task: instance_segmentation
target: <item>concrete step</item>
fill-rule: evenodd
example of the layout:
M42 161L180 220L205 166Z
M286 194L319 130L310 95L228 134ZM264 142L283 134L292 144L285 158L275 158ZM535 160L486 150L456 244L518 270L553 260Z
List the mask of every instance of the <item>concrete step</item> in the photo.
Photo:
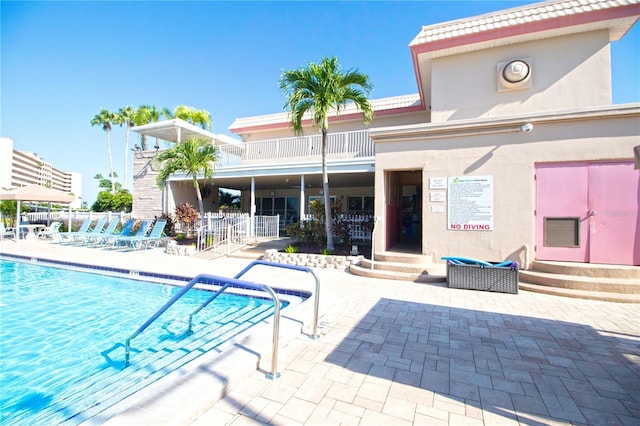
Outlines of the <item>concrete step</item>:
M547 273L589 277L615 278L620 279L628 279L640 282L640 267L636 266L601 264L595 264L571 262L562 262L542 261L536 260L531 265L530 270Z
M375 269L396 272L404 272L414 274L420 274L424 272L432 274L446 275L446 267L443 265L436 265L424 263L423 264L385 261L381 261L375 260L373 268L371 267L372 261L369 259L363 259L358 266L360 266L367 269Z
M568 262L534 261L529 270L520 271L520 289L542 293L568 297L625 303L640 303L640 267L634 266Z
M636 294L632 294L616 293L596 291L579 290L568 288L564 288L541 285L520 282L519 287L520 290L528 291L546 294L559 296L602 301L622 303L640 303L640 295Z
M433 262L432 256L398 252L380 252L375 254L374 259L375 262L390 262L394 263L415 264L423 265L426 264L432 264Z
M446 276L444 275L431 274L424 268L420 271L407 272L405 271L397 271L379 268L383 265L376 262L372 270L369 263L365 268L362 261L360 265L351 265L349 271L355 275L372 278L396 280L429 283L441 283L446 282Z
M520 282L552 287L579 290L587 291L613 293L632 294L640 295L640 280L635 280L624 278L609 278L597 276L584 276L555 273L539 272L535 270L520 271Z

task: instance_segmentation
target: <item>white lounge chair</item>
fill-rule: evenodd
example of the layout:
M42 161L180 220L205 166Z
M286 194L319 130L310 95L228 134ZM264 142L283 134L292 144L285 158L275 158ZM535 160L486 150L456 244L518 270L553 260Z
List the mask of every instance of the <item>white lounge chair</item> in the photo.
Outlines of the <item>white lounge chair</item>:
M11 237L15 239L15 231L13 230L6 229L4 223L1 223L0 221L0 241L4 239L6 237Z
M59 229L62 224L62 222L58 221L53 221L48 227L43 229L37 233L37 237L40 239L50 238L53 239L60 234Z

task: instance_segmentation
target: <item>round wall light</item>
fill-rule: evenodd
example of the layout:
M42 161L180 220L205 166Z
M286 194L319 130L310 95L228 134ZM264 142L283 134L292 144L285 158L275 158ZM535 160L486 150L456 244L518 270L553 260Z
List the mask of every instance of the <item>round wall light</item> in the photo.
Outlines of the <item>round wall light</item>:
M499 92L520 89L531 88L531 77L532 73L531 58L518 58L497 63L497 88Z
M530 69L529 65L525 62L521 60L515 60L508 63L503 69L502 75L504 79L508 82L513 84L518 83L524 82L529 77L530 73Z

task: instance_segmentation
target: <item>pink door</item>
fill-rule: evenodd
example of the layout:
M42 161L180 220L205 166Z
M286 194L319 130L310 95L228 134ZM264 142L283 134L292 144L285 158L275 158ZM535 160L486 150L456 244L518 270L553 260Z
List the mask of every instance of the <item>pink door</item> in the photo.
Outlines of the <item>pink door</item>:
M589 232L590 236L589 249L589 262L594 263L601 263L635 265L640 265L640 217L639 213L640 197L640 170L635 170L632 162L626 163L594 163L589 165L589 211L590 215Z
M581 163L537 165L536 170L536 195L537 201L536 224L536 258L542 260L572 261L581 262L635 265L640 265L640 171L634 169L632 162L603 163Z

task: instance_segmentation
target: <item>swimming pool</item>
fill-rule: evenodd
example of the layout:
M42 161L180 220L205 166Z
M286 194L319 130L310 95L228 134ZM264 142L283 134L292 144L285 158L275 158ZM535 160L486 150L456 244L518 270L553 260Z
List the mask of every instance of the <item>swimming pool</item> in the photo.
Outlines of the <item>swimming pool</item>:
M207 290L191 290L133 342L131 364L125 369L122 342L152 314L180 289L174 286L5 260L0 260L0 386L4 390L0 396L0 424L35 424L80 423L155 381L172 370L189 362L273 314L273 304L270 300L224 293L214 302L196 316L192 335L186 335L186 317L212 294Z

